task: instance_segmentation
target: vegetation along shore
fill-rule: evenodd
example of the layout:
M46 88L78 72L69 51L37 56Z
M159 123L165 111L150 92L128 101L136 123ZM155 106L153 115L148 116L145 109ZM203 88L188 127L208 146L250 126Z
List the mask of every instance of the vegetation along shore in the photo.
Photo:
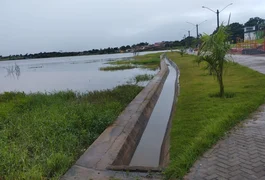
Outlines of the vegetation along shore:
M128 104L143 88L135 85L123 85L110 90L89 92L81 94L72 91L51 93L41 93L27 94L16 92L7 92L0 95L0 179L57 179L67 171L67 170L100 134L112 123Z

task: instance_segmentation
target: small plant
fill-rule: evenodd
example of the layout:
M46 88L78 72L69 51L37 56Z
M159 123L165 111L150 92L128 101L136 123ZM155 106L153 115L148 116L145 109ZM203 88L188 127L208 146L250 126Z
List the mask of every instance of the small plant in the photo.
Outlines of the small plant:
M185 53L185 48L182 47L180 50L180 54L182 58L186 52Z
M148 178L153 178L153 172L150 170L148 170L148 174L145 176Z
M142 75L137 75L133 78L130 79L125 83L130 84L139 84L137 83L141 82L149 81L154 78L155 75L148 74L144 74Z
M134 79L136 83L144 81L148 81L154 78L154 75L149 74L145 74L143 75L137 75Z
M230 45L226 42L228 42L228 36L226 32L226 28L222 25L215 34L211 35L204 35L202 38L202 45L199 50L198 55L197 63L206 62L207 64L207 68L210 74L214 75L216 77L219 84L219 95L220 97L224 97L224 87L223 80L224 66L227 61L226 56L226 55L230 49Z
M126 176L129 176L130 174L129 170L126 170Z
M20 68L15 62L15 65L13 66L8 67L4 67L5 70L6 68L7 73L6 77L11 76L15 77L15 75L17 79L18 79L21 73Z

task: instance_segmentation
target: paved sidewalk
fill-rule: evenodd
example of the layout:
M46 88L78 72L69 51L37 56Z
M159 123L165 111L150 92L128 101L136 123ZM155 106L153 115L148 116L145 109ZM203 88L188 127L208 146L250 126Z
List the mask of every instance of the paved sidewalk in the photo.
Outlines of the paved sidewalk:
M265 103L251 116L251 118L245 121L234 129L222 140L217 143L212 149L207 152L198 160L196 162L190 170L190 173L185 176L184 179L189 180L209 180L213 179L218 180L224 179L239 180L265 180ZM265 74L265 57L261 57L241 56L237 55L232 58L237 62Z
M191 180L209 180L213 179L220 180L218 179L244 180L265 179L265 104L259 108L258 112L255 113L253 117L237 127L237 129L231 131L231 134L223 140L219 141L212 149L204 154L194 165L191 169L191 172L184 179Z

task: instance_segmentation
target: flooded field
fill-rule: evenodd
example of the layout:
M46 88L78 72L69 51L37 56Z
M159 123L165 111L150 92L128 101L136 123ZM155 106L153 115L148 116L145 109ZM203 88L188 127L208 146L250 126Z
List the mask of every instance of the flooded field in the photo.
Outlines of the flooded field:
M63 57L58 58L36 59L22 60L4 61L0 61L0 83L1 81L0 93L7 91L24 91L25 93L36 92L50 92L64 90L70 90L82 92L97 90L110 89L122 84L131 83L131 79L140 74L154 74L158 72L139 68L115 71L100 71L99 68L106 66L106 62L124 59L131 59L134 55L131 53L126 53L124 54L101 55L89 56ZM143 52L142 54L154 53L156 52ZM145 86L145 83L141 84Z

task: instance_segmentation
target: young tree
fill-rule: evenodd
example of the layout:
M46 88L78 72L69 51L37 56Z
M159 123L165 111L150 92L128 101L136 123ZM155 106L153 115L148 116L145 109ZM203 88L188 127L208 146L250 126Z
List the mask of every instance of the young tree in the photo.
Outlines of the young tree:
M181 47L180 52L181 57L183 57L185 53L186 50L185 47Z
M202 44L199 50L197 62L199 63L204 62L208 63L207 64L208 69L210 69L213 75L216 76L217 80L219 84L220 91L219 92L220 97L224 97L224 87L223 80L224 64L227 62L226 55L230 49L230 45L227 43L228 37L227 33L226 32L226 28L222 25L221 25L216 33L210 36L211 35L205 35L201 38L202 42Z

